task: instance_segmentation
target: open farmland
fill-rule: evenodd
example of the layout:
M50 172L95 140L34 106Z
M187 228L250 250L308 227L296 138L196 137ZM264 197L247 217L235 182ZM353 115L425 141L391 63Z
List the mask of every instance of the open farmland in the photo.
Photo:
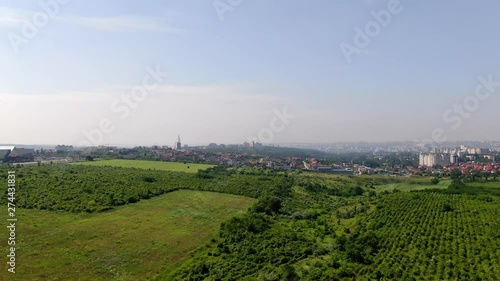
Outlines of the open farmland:
M119 167L132 168L147 169L168 171L181 172L196 173L199 169L204 170L208 168L214 167L214 165L200 164L192 163L170 162L155 161L133 160L127 160L116 159L112 160L106 160L92 161L73 163L76 164L96 166L106 166Z
M218 243L198 254L172 274L163 274L158 280L247 280L476 280L499 280L500 238L497 230L500 226L498 197L493 195L499 183L477 183L475 187L464 185L454 188L446 187L452 181L446 178L433 185L429 183L432 178L402 178L364 177L307 175L297 175L295 184L282 206L264 214L255 208L242 219L227 221L221 228ZM484 188L475 196L470 190ZM382 187L386 187L388 192L375 192ZM266 201L259 199L257 206Z
M9 280L144 280L152 277L161 271L169 271L188 258L191 251L210 242L211 238L215 237L221 222L244 213L248 207L254 203L255 199L232 195L208 192L180 190L134 204L120 207L108 212L95 214L61 212L22 209L18 209L18 251L19 259L16 276L10 275ZM6 280L8 272L2 269L0 280ZM6 245L5 237L1 238L0 243ZM3 254L8 249L4 247Z
M456 194L443 194L427 192L420 193L399 193L386 196L377 203L378 210L365 219L363 224L359 224L357 231L362 235L369 233L378 238L378 244L372 250L377 253L371 258L355 260L364 265L355 265L346 270L353 270L358 280L379 279L383 276L389 280L497 280L500 276L500 235L497 231L500 227L500 207L498 198L486 196L476 196Z
M397 183L393 183L384 185L376 186L376 191L381 192L386 191L391 192L395 190L404 191L420 190L431 189L446 189L451 184L451 180L442 180L436 184L432 184L428 178L426 182L416 182L408 181Z

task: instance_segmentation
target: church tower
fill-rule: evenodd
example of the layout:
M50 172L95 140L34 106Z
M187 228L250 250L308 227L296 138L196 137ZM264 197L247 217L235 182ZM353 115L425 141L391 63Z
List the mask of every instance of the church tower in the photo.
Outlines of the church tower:
M177 150L181 150L182 146L181 145L180 135L178 135L178 142L176 142L176 148Z

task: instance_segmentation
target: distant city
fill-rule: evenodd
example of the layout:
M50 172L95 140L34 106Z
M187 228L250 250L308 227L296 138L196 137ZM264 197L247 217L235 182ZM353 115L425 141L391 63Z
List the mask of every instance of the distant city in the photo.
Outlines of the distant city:
M500 151L500 141L461 141L445 142L431 145L413 141L402 141L398 142L342 142L322 144L292 143L279 144L282 146L298 148L313 149L325 152L334 153L363 152L377 152L381 151L388 152L430 152L436 148L443 148L458 147L462 146L486 148L495 151Z
M374 152L433 152L434 149L441 149L461 147L461 146L488 149L492 151L500 151L500 141L454 141L432 144L424 144L420 142L412 141L375 142L344 142L322 143L285 143L265 144L257 142L244 142L241 144L226 144L208 143L205 145L195 145L191 146L187 144L182 145L179 134L177 141L173 143L172 148L180 149L181 147L185 148L192 147L198 148L202 147L231 146L241 146L245 147L260 146L285 147L303 149L311 149L328 153ZM59 145L55 144L51 145L27 144L0 144L3 147L9 147L13 146L21 148L31 148L37 150L42 149L54 149ZM105 144L96 146L101 146L123 148L133 148L128 146L111 145ZM83 150L87 147L69 146L67 147L74 147L75 150ZM161 145L161 147L170 147L167 145Z
M245 142L241 144L224 144L210 143L204 146L191 146L183 144L180 134L172 146L140 146L131 148L111 146L77 147L66 145L47 146L43 145L0 145L0 163L25 165L30 164L61 163L107 159L132 159L200 163L233 166L257 166L285 170L299 170L341 174L381 174L399 176L406 176L416 174L448 174L454 169L461 169L463 173L478 171L495 173L500 170L500 163L495 162L500 158L500 142L455 142L443 143L437 148L415 142L347 142L331 144L288 144L272 145L255 142Z

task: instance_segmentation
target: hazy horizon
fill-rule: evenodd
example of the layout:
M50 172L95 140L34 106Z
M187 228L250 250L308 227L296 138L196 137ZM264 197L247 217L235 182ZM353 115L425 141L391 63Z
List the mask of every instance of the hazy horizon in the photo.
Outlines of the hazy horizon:
M313 4L305 1L233 1L234 5L217 6L215 1L83 1L73 0L54 8L43 7L36 1L24 2L0 1L0 103L1 143L54 145L59 144L78 145L82 143L127 146L173 145L180 133L183 142L192 145L214 143L237 144L253 139L265 143L331 143L350 141L420 141L431 138L437 129L450 141L471 140L500 140L500 122L494 122L500 100L500 74L498 70L500 39L495 35L500 22L497 13L500 3L493 1L459 3L452 1L318 1ZM37 23L44 15L48 18L45 24ZM35 31L26 33L30 26L35 26ZM346 49L354 52L346 56Z
M382 146L390 144L398 144L406 143L421 147L427 144L417 141L397 141L382 141L378 142L362 141L344 141L320 143L306 143L308 142L300 143L293 142L275 143L264 143L263 146L278 146L283 147L311 149L314 147L318 147L322 146L326 147L338 144L374 144L374 145L378 144ZM477 143L500 143L500 140L453 140L435 144L431 143L426 146L431 148L444 147L455 147L458 145L469 145L472 143L477 147ZM79 147L78 144L60 143L0 143L0 147L5 146L17 146L29 148L50 147L54 147L60 145L69 145ZM144 144L138 144L128 145L103 143L99 146L104 146L126 148L159 146L160 147L165 146L174 148L175 144L166 143ZM191 147L207 146L214 142L196 143L183 142L182 145L187 145ZM243 143L215 143L218 145L243 145ZM484 148L486 147L480 146L478 148Z

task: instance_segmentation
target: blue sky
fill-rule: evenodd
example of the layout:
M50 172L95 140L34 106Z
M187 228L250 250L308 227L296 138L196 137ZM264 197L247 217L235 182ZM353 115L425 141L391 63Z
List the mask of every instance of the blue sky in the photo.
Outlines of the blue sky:
M451 129L452 122L443 121L443 113L475 92L479 76L492 75L494 81L500 81L500 39L498 35L500 2L496 1L399 1L400 12L392 15L389 23L348 63L340 47L341 42L354 45L355 27L363 29L373 18L370 11L388 10L389 1L277 1L242 0L224 13L222 21L214 6L227 7L239 1L220 0L214 1L92 1L74 0L60 5L57 13L15 52L8 34L21 34L26 21L32 22L33 15L44 11L37 1L0 1L0 101L8 107L0 113L0 124L12 133L0 137L0 143L81 143L83 130L93 130L103 118L113 119L115 127L112 133L103 133L103 143L124 145L147 144L171 144L179 132L189 143L228 142L243 142L268 127L276 109L286 108L296 116L285 129L274 133L269 142L323 142L371 140L419 140L428 137L435 128L444 128L450 139L500 139L500 125L495 120L500 99L500 88L474 110L458 129ZM124 119L118 119L110 107L115 99L141 83L147 68L157 66L170 74L156 90ZM14 109L24 105L30 116L16 116Z

